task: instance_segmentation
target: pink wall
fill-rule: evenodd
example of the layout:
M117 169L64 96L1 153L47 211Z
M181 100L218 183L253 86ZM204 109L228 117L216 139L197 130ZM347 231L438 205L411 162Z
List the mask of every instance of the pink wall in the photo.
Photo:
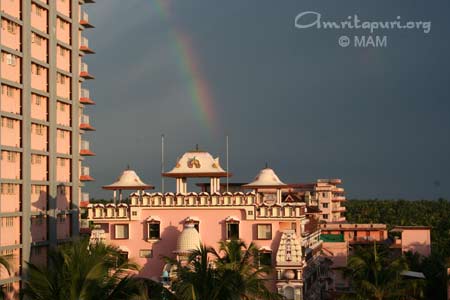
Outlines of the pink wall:
M430 229L403 229L402 234L402 251L408 251L417 252L425 256L429 256L431 253L431 246Z
M71 126L71 105L63 102L58 101L57 104L57 124L65 126Z
M57 129L57 153L66 154L70 154L71 152L71 132L66 130Z
M56 201L57 208L61 210L65 210L70 209L71 195L71 187L67 186L59 186L58 188L58 192L57 196Z
M45 8L38 5L34 3L32 3L31 21L31 25L35 28L43 32L48 33L48 12Z
M21 122L22 121L9 118L3 117L1 119L1 126L0 143L5 146L17 147L21 147Z
M21 51L21 26L18 24L14 22L2 18L1 21L1 26L2 24L0 39L1 44L17 51Z
M278 231L280 230L280 225L285 222L265 220L245 220L244 211L239 209L219 209L215 210L211 208L206 210L198 209L190 209L184 208L180 210L175 209L147 210L142 210L142 214L139 220L144 220L150 216L158 216L161 220L161 240L153 244L146 241L144 238L147 232L145 221L111 222L107 228L107 236L109 241L114 244L119 245L130 251L129 257L134 260L139 264L143 266L142 275L152 277L160 277L164 263L160 258L161 255L168 255L173 257L172 252L175 250L177 239L184 227L184 220L188 217L198 217L200 221L200 233L202 241L207 245L217 247L219 241L225 239L226 230L225 219L229 216L236 216L241 220L239 228L239 236L247 243L254 241L259 247L266 246L273 248L277 247L281 235ZM114 224L120 224L122 223L129 223L129 239L123 240L114 240ZM257 240L257 230L256 224L272 224L272 239L268 240ZM139 258L139 249L153 249L153 259ZM272 258L275 259L275 250Z
M14 113L17 114L21 114L21 89L16 88L11 86L1 84L1 96L0 107L1 111L6 112Z
M48 180L48 157L43 155L32 154L31 161L31 180L41 181L45 181Z
M48 186L42 185L32 185L31 188L31 211L36 212L44 211L47 209L48 193Z
M7 246L11 245L20 244L21 243L20 236L20 217L3 217L1 218L0 219L0 246Z
M47 92L48 90L48 69L45 67L32 63L31 66L31 87L42 91Z
M62 98L69 99L71 98L71 78L60 73L57 73L57 96Z
M32 242L44 241L47 240L47 218L43 216L36 216L31 218L31 234Z
M71 222L70 215L58 215L57 222L57 239L65 239L70 237L70 224Z
M31 252L30 259L31 263L35 264L36 265L46 265L47 261L47 252L48 250L46 246L42 246L38 247L36 246L31 248Z
M48 62L48 40L45 38L35 33L32 33L32 37L31 52L32 57L46 63Z
M16 212L20 210L20 185L17 184L3 183L1 185L0 207L0 211L5 212Z
M48 147L48 130L47 126L32 123L31 128L31 147L33 150L46 151L47 151Z
M71 24L65 21L60 18L57 18L56 33L57 39L67 44L71 44L71 38L70 34L71 28Z
M1 54L1 77L8 80L18 83L21 83L21 58L12 54L8 54L7 52L2 51Z
M71 60L71 51L59 45L57 45L57 68L61 69L67 72L70 72L71 70L71 64L70 66Z
M19 152L5 151L1 151L0 175L0 178L5 179L21 179L21 153Z
M61 158L57 158L57 162L56 179L59 182L70 182L71 180L71 171L70 173L71 167L71 159Z
M47 97L35 94L32 93L31 98L31 118L32 118L44 121L48 121L48 99Z
M57 11L66 16L69 17L71 16L70 8L71 4L71 0L56 0L56 5Z
M2 267L0 273L0 279L5 279L10 277L11 276L19 276L20 266L20 250L21 249L17 248L16 249L12 249L0 251L0 255L4 256L6 258L10 265L11 269L10 268L11 275L8 274L6 270Z
M21 0L1 0L0 4L1 10L9 15L14 17L18 19L20 19L21 4Z

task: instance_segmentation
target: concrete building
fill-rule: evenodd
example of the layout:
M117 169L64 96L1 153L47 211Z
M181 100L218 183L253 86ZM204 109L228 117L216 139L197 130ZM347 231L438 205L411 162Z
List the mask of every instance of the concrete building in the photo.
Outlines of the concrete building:
M170 266L166 265L160 256L169 256L181 258L201 243L218 248L218 241L238 238L247 243L253 242L258 246L263 263L271 264L276 271L269 281L271 288L290 299L320 299L321 281L318 280L321 248L319 221L320 210L310 207L298 197L293 197L291 186L282 182L273 169L267 168L262 169L253 181L238 188L233 185L233 192L227 191L226 186L221 184L221 179L228 176L228 172L221 167L218 159L203 151L196 150L187 152L178 160L174 168L162 175L176 179L176 192L150 193L141 190L151 187L143 182L134 171L128 170L121 175L117 182L103 188L125 190L131 188L138 191L131 194L126 202L104 204L88 204L88 219L94 223L91 239L97 241L104 241L118 246L128 257L143 267L139 275L159 281L164 273L170 277ZM203 177L209 179L208 191L192 192L188 190L188 180L202 180Z
M1 82L0 115L1 119L0 138L1 161L0 170L0 254L8 258L13 268L11 278L4 273L0 274L0 281L12 299L19 288L25 262L45 263L48 246L63 242L78 233L78 202L89 197L81 192L82 182L91 180L88 166L82 163L84 156L95 155L89 148L89 142L82 137L85 131L94 130L85 111L86 105L94 104L87 90L82 87L83 80L94 79L83 60L84 55L93 53L82 31L92 26L83 5L95 1L89 0L0 0L0 10L1 24L0 45L1 58L0 67Z

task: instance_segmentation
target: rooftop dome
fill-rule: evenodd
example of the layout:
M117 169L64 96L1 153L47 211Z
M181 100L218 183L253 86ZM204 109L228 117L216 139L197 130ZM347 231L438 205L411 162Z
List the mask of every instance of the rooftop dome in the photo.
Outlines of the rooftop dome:
M117 181L112 184L104 186L103 185L103 189L114 190L125 189L153 189L154 187L143 182L139 177L134 170L126 169L128 170L125 170L117 180Z
M186 224L185 227L179 237L178 237L176 249L174 252L177 254L188 254L192 251L197 249L200 248L201 243L200 236L198 232L194 227L194 224Z
M244 185L244 187L253 188L269 188L286 187L287 185L281 181L272 168L263 168L258 174L255 178L254 181L248 184Z
M175 167L170 171L162 174L167 177L225 177L229 174L221 167L219 162L219 158L215 158L209 153L205 151L197 150L189 151L185 153L179 158Z

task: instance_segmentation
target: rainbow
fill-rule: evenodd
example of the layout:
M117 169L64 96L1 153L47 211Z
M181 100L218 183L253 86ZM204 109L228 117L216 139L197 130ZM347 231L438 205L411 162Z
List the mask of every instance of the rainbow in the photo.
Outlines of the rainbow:
M195 110L196 109L198 113L197 118L204 123L212 131L218 132L217 123L218 119L214 107L213 97L208 85L208 81L203 75L200 68L200 62L193 46L192 40L189 35L171 22L170 0L154 0L158 11L162 19L170 24L169 37L172 43L178 63L180 72L188 83L189 94Z

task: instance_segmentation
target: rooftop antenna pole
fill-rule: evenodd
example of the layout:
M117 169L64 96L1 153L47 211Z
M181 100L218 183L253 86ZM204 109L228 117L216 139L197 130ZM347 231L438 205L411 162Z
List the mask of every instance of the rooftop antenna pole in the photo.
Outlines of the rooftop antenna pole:
M164 183L164 175L163 177L164 169L164 139L165 137L163 133L161 136L161 190L164 195L165 188Z
M229 191L229 137L227 134L226 139L226 169L227 173L226 182L226 188L227 194Z

